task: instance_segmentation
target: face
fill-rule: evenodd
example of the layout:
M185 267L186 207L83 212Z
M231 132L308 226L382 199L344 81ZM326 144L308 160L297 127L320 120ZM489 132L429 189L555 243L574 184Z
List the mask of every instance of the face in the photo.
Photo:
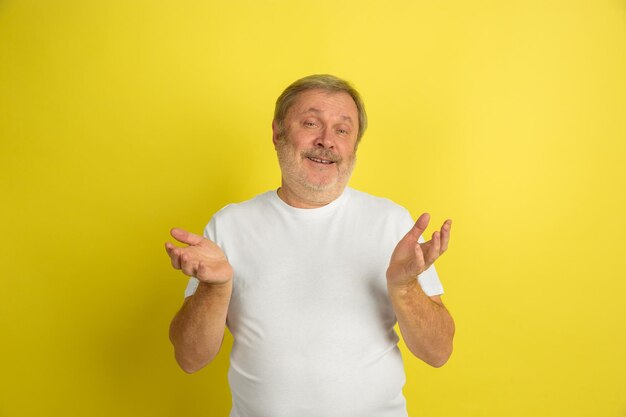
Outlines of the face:
M285 117L282 135L277 126L273 126L275 147L277 151L283 179L282 189L312 200L322 200L326 199L330 202L339 196L347 184L355 162L357 133L359 129L357 108L351 96L344 92L329 92L322 90L308 90L299 94L295 102L289 109Z

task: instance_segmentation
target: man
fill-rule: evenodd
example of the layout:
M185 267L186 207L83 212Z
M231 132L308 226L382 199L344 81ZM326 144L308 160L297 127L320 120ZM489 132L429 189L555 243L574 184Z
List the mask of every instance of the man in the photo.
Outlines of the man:
M402 390L405 378L394 326L396 319L408 348L415 356L436 367L443 365L451 355L454 324L440 297L443 291L432 264L448 247L451 223L448 219L427 243L420 237L429 222L429 214L422 214L415 224L406 210L388 200L374 197L347 187L355 161L357 147L368 123L360 95L346 82L331 75L315 75L293 82L277 100L273 125L273 140L282 173L281 187L243 203L229 205L214 215L201 237L177 228L171 231L172 236L187 247L165 244L173 266L191 277L183 305L171 323L170 336L178 363L187 372L195 372L210 362L219 351L227 324L234 337L228 377L233 398L231 416L394 417L407 416Z

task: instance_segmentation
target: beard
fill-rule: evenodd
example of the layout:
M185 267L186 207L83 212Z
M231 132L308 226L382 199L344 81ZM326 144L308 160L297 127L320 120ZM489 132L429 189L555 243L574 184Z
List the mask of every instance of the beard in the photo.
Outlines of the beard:
M312 148L298 152L287 136L283 136L277 145L277 153L282 175L284 180L295 183L307 191L317 193L334 190L339 186L342 192L348 182L354 168L356 160L356 154L352 153L348 158L344 158L329 149ZM321 159L333 162L327 167L320 167L318 179L312 178L311 170L303 166L303 161L310 158Z

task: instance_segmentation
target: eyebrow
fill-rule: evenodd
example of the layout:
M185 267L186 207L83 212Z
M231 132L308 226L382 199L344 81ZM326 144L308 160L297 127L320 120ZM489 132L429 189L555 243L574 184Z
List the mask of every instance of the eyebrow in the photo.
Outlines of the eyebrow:
M307 110L303 112L302 113L302 114L311 113L319 114L323 112L319 109L312 107ZM352 125L353 123L352 119L350 116L344 115L339 116L344 120L350 122Z

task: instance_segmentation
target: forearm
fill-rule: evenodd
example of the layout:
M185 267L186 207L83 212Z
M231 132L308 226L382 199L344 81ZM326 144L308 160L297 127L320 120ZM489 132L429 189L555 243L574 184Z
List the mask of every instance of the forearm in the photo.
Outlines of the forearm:
M449 358L452 352L453 339L455 330L454 321L445 307L433 300L425 294L416 279L411 285L398 287L388 286L389 295L395 312L402 336L409 350L416 356L434 367L442 366Z
M171 322L170 329L170 340L174 346L176 360L184 371L189 373L196 372L214 359L220 349L225 331L226 317L232 291L232 281L222 284L212 284L200 283L195 293L186 299L182 307Z

